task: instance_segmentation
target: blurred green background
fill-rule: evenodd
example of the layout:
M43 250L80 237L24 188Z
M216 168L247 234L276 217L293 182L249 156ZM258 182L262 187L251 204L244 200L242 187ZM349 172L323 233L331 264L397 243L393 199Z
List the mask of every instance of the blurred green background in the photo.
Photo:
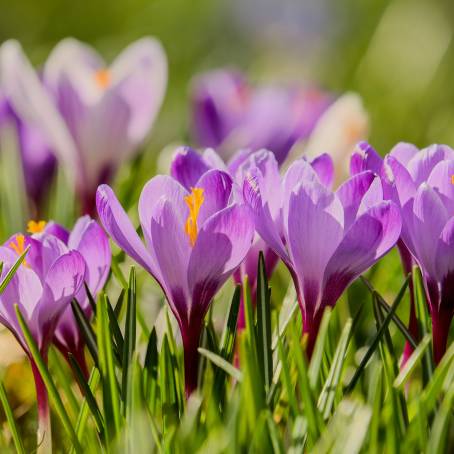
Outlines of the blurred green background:
M310 80L334 92L353 90L360 93L371 116L371 141L383 154L399 140L410 141L422 146L432 142L454 143L454 88L452 75L454 68L454 48L452 42L454 27L454 3L449 0L238 0L115 0L74 1L60 0L0 0L0 42L12 37L20 40L33 62L39 64L43 62L51 48L63 37L72 36L92 44L109 60L130 42L144 35L154 35L162 41L169 59L169 84L165 102L149 146L150 153L172 141L188 141L188 84L193 73L219 66L234 66L244 70L254 79Z

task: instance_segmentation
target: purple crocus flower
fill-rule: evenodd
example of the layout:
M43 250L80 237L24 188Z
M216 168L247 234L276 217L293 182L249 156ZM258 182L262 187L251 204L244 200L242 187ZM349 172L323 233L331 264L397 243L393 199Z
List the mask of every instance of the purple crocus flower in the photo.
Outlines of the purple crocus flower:
M155 176L144 187L139 200L139 216L146 243L142 242L111 188L103 184L97 190L97 204L99 217L105 229L120 247L155 278L162 288L172 311L180 327L184 349L185 380L186 396L190 395L197 385L198 344L204 317L216 293L244 259L252 243L254 232L254 225L247 208L232 199L233 180L227 173L217 170L212 170L203 174L189 192L170 176Z
M18 305L38 346L43 359L47 362L47 354L60 318L71 301L81 288L83 283L85 272L85 262L81 254L76 251L70 251L62 242L52 235L35 235L27 237L22 234L14 234L0 249L0 261L3 262L2 280L21 254L29 247L26 258L0 296L0 322L9 329L16 338L30 359L35 380L38 406L38 443L49 448L51 443L48 398L46 389L36 365L33 360L16 317L14 305Z
M357 145L351 157L350 166L350 171L351 175L355 175L368 169L381 177L385 198L394 198L395 193L389 180L386 170L383 166L383 159L375 150L371 145L366 142L360 142ZM418 150L414 145L406 143L399 143L392 149L388 155L399 161L402 165L406 166L410 160L414 157ZM410 299L410 306L408 327L409 331L415 340L418 340L420 336L416 312L414 297L414 288L412 276L409 281ZM410 252L401 237L397 243L401 259L403 271L405 276L411 275L414 261ZM403 353L401 364L403 366L411 355L414 349L409 342L406 342Z
M70 233L63 227L51 221L43 227L43 234L55 236L70 249L78 251L86 263L86 269L84 280L91 295L95 298L99 291L103 288L109 273L111 261L111 251L107 235L97 223L88 216L82 216L76 223ZM60 318L53 341L65 357L70 353L75 357L84 373L88 376L84 353L85 342L80 333L71 307L67 307ZM84 285L75 296L81 308L89 320L92 315L92 310Z
M313 129L318 119L331 102L331 97L316 89L304 89L293 87L268 86L258 87L251 86L240 73L226 70L216 70L199 76L194 80L191 93L193 116L193 134L196 142L203 147L215 147L226 161L239 148L248 148L255 151L264 148L274 151L277 160L280 164L284 161L293 145L298 141L307 138Z
M257 231L287 265L294 282L303 319L303 333L308 335L307 355L311 356L324 308L335 304L343 292L357 277L371 266L394 246L399 237L401 229L401 220L398 207L392 201L384 201L380 179L368 171L356 175L345 182L334 192L321 183L332 168L332 161L326 156L318 165L317 173L309 163L302 159L294 161L279 184L269 181L258 167L250 169L244 184L244 197L253 212Z
M45 63L40 81L17 42L9 41L3 44L1 53L2 81L5 92L13 106L20 116L40 128L73 179L84 213L92 214L95 210L95 192L99 184L110 180L122 162L135 153L148 134L163 101L167 77L167 66L164 52L160 44L152 38L143 38L126 48L109 67L92 48L73 39L65 39L58 44Z
M454 313L454 305L452 300L454 276L454 218L452 214L454 207L454 150L445 145L433 145L420 151L414 145L400 144L384 159L382 178L387 182L389 197L400 205L402 213L402 239L422 272L426 295L432 319L433 350L435 362L439 363L446 349L449 329Z
M49 189L56 170L56 159L48 143L39 129L31 123L25 121L16 113L7 99L0 90L0 138L10 126L17 134L17 142L22 162L24 179L26 188L27 195L32 204L32 211L35 215L39 215L40 208Z

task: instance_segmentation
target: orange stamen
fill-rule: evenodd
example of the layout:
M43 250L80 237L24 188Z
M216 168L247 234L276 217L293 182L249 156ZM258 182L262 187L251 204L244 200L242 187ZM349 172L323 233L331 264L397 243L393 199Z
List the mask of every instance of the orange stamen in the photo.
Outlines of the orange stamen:
M15 251L18 256L20 256L24 253L25 249L25 236L22 234L17 234L15 238L15 241L11 241L8 246ZM25 259L24 259L22 263L27 267L27 263Z
M99 87L105 89L110 85L111 81L111 75L109 70L107 69L101 69L97 71L96 71L94 75L96 83L97 83Z
M186 222L185 227L185 231L188 236L190 240L191 246L194 246L197 238L198 232L197 221L200 209L204 201L203 193L205 189L201 188L191 188L191 194L185 197L184 199L189 209L189 215Z
M30 220L27 225L27 232L32 234L39 233L43 231L46 225L46 222L42 220L38 221Z

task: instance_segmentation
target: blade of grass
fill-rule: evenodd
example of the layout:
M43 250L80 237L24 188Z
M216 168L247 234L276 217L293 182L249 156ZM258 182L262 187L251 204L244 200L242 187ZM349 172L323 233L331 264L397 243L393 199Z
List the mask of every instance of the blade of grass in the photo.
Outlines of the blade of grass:
M267 279L264 257L261 250L259 254L257 277L257 329L258 359L262 374L266 395L271 387L273 370L273 362L271 346L271 315L270 292Z
M203 355L219 368L236 380L236 381L241 382L243 378L241 371L228 362L223 358L221 356L217 355L210 351L203 348L198 348L199 353Z
M18 268L23 262L31 246L27 246L27 247L24 251L19 257L14 264L7 273L0 285L0 295L4 291L6 287L12 279ZM3 268L3 263L2 265L2 270Z
M391 307L391 309L386 316L383 323L378 330L373 340L366 353L363 357L354 375L345 390L346 394L352 391L363 372L369 360L376 349L390 322L393 314L395 313L399 305L402 300L409 282L409 278L408 276L404 283L394 301Z
M10 430L16 450L18 454L25 454L25 449L20 435L18 429L13 413L6 395L6 391L4 387L3 382L0 382L0 398Z
M136 340L136 275L134 266L132 266L130 271L128 288L127 293L127 307L123 354L122 366L122 395L124 404L123 409L123 414L126 415L126 402L129 400L127 395L129 387L128 383L129 375L128 373L129 365L131 361L135 350Z
M92 357L95 364L99 367L98 351L96 335L89 321L86 317L78 302L74 299L71 303L72 310L76 321L79 328L85 340L88 349Z

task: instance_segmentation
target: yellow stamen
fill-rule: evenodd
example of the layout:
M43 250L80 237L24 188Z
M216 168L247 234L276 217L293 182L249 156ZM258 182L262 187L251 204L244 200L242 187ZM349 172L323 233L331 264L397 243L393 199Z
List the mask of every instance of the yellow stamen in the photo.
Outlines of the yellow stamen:
M38 221L30 220L27 225L27 232L32 234L39 233L43 231L46 225L46 222L42 220Z
M454 175L452 175L451 178L451 182L454 186Z
M191 188L191 194L184 198L187 205L189 209L189 215L186 222L185 227L185 231L188 236L190 240L191 246L194 246L197 238L198 231L197 224L197 220L199 213L201 207L204 201L203 193L205 189L201 188Z
M25 236L22 234L17 234L15 238L15 241L11 241L8 246L15 251L18 256L20 256L24 253L25 249ZM23 261L24 266L28 266L25 260L23 260Z
M111 75L109 70L107 69L101 69L97 71L96 71L94 75L96 83L97 83L99 87L104 89L108 87L110 85L111 81Z

